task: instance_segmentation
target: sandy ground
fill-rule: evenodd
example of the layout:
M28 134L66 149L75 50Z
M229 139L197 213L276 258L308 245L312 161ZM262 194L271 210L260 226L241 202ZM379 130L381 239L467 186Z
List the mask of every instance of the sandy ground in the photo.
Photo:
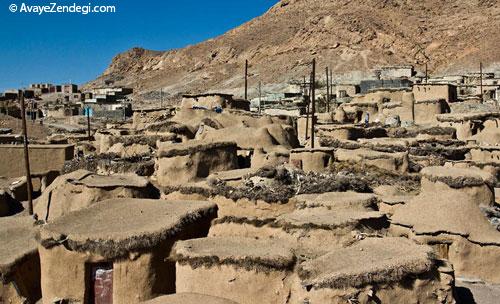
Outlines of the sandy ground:
M457 304L496 304L500 303L500 285L476 284L469 283L463 282L457 280L456 285L456 296Z

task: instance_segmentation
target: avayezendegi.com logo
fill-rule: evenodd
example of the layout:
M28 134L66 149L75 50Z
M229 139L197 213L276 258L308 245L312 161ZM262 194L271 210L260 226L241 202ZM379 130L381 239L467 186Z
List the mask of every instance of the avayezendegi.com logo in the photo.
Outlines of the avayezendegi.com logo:
M22 2L24 3L16 4L14 3L10 4L8 8L10 12L14 13L27 14L34 14L38 15L47 14L67 13L76 14L86 15L90 14L107 13L116 13L116 6L112 5L94 5L90 3L84 5L75 3L71 4L67 4L61 5L55 2L51 2L43 5L38 4L36 5L29 4Z

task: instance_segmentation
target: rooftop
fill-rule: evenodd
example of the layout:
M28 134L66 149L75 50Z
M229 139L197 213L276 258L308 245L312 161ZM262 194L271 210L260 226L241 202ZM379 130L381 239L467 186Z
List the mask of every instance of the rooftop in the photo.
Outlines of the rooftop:
M435 236L442 235L456 236L458 235L466 238L472 242L482 245L493 245L500 246L500 233L490 224L478 205L470 196L456 191L444 191L437 193L425 193L418 196L396 209L391 219L392 224L398 225L411 228L415 234L425 236Z
M386 217L384 213L373 211L364 211L344 209L342 210L329 210L326 208L307 208L294 211L290 213L279 216L276 220L279 225L286 228L312 228L330 230L339 228L354 227L365 221L372 221L382 222L386 221Z
M316 289L325 288L334 288L357 287L374 284L397 282L409 275L421 274L430 270L433 264L431 257L432 248L419 245L405 238L368 238L353 246L336 250L316 259L308 261L299 266L299 274L303 285L310 286Z
M486 183L491 184L495 184L495 179L491 174L476 168L469 168L447 167L425 167L421 172L422 176L434 182L438 181L444 183L453 188L461 188L473 186L480 186Z
M294 199L300 205L308 208L315 207L326 207L330 209L350 209L365 210L370 209L376 206L377 199L374 194L358 193L350 191L348 192L331 192L319 194L304 194L296 196Z
M153 247L165 240L174 236L187 226L204 218L213 218L217 213L217 205L203 201L172 201L122 198L106 200L87 208L76 211L57 219L43 226L39 234L39 241L46 248L63 244L70 250L83 252L88 251L110 258L122 256L133 250L139 250Z
M143 188L147 186L150 182L145 178L140 176L134 175L98 175L88 171L83 170L79 170L75 175L68 179L69 182L76 185L83 185L87 187L96 188L103 188L126 187L130 187Z
M174 144L170 143L164 143L160 144L158 151L158 157L168 157L183 156L193 154L198 152L210 150L218 148L237 148L236 143L232 142L227 142L223 141L215 142L199 140L190 140L190 141L183 143Z
M142 303L145 304L239 304L233 301L221 298L207 295L203 295L194 293L178 293L176 294L168 295L159 297Z
M222 265L231 265L248 269L271 270L289 269L294 266L295 258L292 249L285 241L274 239L259 239L236 237L211 237L207 238L197 239L177 242L174 248L173 258L181 264L186 263L190 264L194 268L203 266Z

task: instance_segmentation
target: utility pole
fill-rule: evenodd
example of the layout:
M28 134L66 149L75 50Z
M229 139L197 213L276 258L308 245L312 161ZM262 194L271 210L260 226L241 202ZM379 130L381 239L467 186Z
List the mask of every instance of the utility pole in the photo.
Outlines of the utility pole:
M332 99L333 93L333 72L331 68L329 69L330 71L330 100Z
M326 110L328 114L330 111L330 91L329 74L329 69L330 68L326 67L326 91L327 89L326 97L326 101L327 105Z
M91 109L89 105L87 108L87 123L88 139L89 143L91 140L91 135L90 118L90 111Z
M160 88L160 107L162 110L163 106L163 88Z
M480 100L482 104L484 102L483 89L483 66L481 61L480 64Z
M308 95L307 88L306 76L304 76L303 79L303 95L306 96Z
M306 119L306 124L305 131L306 129L305 136L305 140L306 142L309 138L309 118L310 110L311 98L309 93L311 92L311 88L312 84L311 85L312 78L312 74L310 74L309 79L309 91L307 97ZM305 87L306 89L307 85L306 82L304 81ZM304 78L305 80L305 75Z
M311 148L314 149L315 131L315 80L316 66L316 62L315 57L312 62L312 71L311 92L311 104L312 102L311 109L312 112L311 117Z
M247 100L248 100L248 60L245 60L245 86L244 99Z
M262 100L261 85L261 81L259 81L259 114L261 114L261 106L262 106L261 104Z
M425 66L425 82L427 85L428 81L428 65L426 61Z
M31 177L29 157L28 141L26 121L26 113L24 101L24 91L18 90L18 95L21 108L22 120L22 125L24 141L23 140L24 150L25 167L27 184L28 207L29 215L33 215L33 206L32 195L33 189Z

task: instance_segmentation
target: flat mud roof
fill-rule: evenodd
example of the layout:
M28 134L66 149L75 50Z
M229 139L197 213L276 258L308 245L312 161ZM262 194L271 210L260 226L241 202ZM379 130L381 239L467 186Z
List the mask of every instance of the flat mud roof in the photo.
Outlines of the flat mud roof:
M203 295L194 293L179 293L175 294L163 296L141 303L144 304L239 304L231 300L221 298L207 295Z
M72 184L81 185L93 188L105 188L126 187L145 188L150 182L145 178L140 176L134 175L111 175L107 176L103 175L99 175L91 173L78 179L73 179L69 180Z
M203 266L212 267L210 266L231 265L247 269L254 269L267 271L272 270L292 269L295 259L291 248L285 241L274 239L267 239L257 240L252 238L236 237L211 237L177 242L174 249L173 259L182 264L188 264L195 268Z
M89 251L110 258L124 255L133 250L152 248L161 242L176 235L190 225L203 220L211 220L216 216L217 208L215 204L204 201L172 201L124 198L105 200L87 208L76 211L43 226L39 234L39 241L46 248L63 244L69 249L80 252Z
M386 215L380 212L374 211L342 210L329 210L326 208L307 208L294 211L294 212L280 216L276 220L279 226L285 228L314 229L321 229L330 230L348 227L354 227L364 221L375 221L381 224L387 220Z
M391 223L412 229L415 234L425 236L433 236L440 237L438 235L461 236L472 242L482 245L491 245L500 246L500 234L482 212L476 201L468 195L459 191L450 190L437 193L424 193L414 198L402 206L395 210L394 214L391 218Z
M428 179L433 182L442 182L453 188L461 188L473 186L480 186L486 183L491 185L495 183L494 177L490 174L486 172L479 169L471 168L443 167L435 166L433 167L428 167L424 168L421 172L422 176Z
M362 241L353 246L336 250L318 258L305 262L299 266L299 275L302 280L302 285L317 288L333 288L360 287L370 284L398 282L409 275L417 275L428 271L434 266L431 258L432 248L427 246L418 245L405 238L370 238Z
M183 156L193 154L199 152L215 149L226 148L236 148L237 147L236 143L223 141L218 142L214 142L199 140L190 140L189 142L176 144L170 143L164 143L160 144L158 154L159 157L168 157Z
M375 194L359 193L349 191L347 192L328 192L320 194L304 194L294 197L294 199L299 205L310 208L313 207L325 207L333 209L369 209L375 207L377 202L377 198Z

